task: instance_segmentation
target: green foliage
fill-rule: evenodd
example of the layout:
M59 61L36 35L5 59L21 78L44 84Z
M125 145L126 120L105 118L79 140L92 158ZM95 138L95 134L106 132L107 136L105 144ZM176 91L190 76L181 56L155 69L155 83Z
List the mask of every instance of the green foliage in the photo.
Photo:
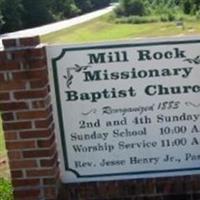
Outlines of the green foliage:
M172 13L170 13L166 14L160 15L160 21L163 22L169 22L177 20L179 20L177 16L176 15Z
M192 10L193 4L192 6L192 1L190 0L185 0L183 3L183 12L186 14L190 14Z
M183 12L186 14L190 14L195 15L197 11L198 12L200 9L200 0L182 0L182 3L179 4L182 5Z
M200 20L200 10L196 12L196 19L199 20Z
M114 10L114 12L117 17L121 17L125 16L125 12L123 6L117 6Z
M36 0L38 1L32 0L0 0L0 27L1 33L15 31L21 29L38 26L52 22L76 16L83 13L87 12L107 6L108 6L111 0L57 0Z
M130 16L129 17L125 17L117 18L115 21L116 23L120 23L124 24L122 23L136 24L151 23L158 22L161 20L158 17L154 16L148 17L150 16L141 16L143 17L137 16Z
M0 29L1 33L14 31L16 30L42 25L47 23L64 19L76 16L97 9L108 6L110 2L115 2L118 0L36 0L0 0ZM199 19L200 0L119 0L120 4L115 10L115 15L119 17L142 16L144 18L140 19L134 17L126 19L116 20L117 22L121 21L127 22L125 21L139 23L143 21L147 22L155 20L155 16L159 18L162 21L172 21L178 19L177 15L183 14L195 16ZM147 15L152 19L145 19Z
M84 0L86 1L80 0L75 0L75 3L79 8L81 12L81 13L85 13L90 11L94 8L93 7L91 0Z
M2 10L0 9L0 31L4 23L2 12ZM0 7L1 9L2 7L2 0L0 0Z
M115 13L116 11L117 16L129 16L133 15L138 16L143 16L145 13L145 7L143 1L139 0L121 0L121 4L120 6L116 8Z
M0 10L0 31L1 29L4 24L3 16Z
M23 23L23 28L27 28L41 25L47 23L48 23L52 21L52 17L49 11L49 7L50 7L48 0L37 0L37 4L35 1L36 0L22 0L22 3L24 10L21 14Z
M12 187L10 181L6 180L7 179L0 178L0 200L13 200L12 189Z
M94 9L98 9L108 6L110 4L111 0L90 0L92 4Z
M80 10L76 5L74 1L75 0L58 0L53 2L53 6L52 10L54 11L52 12L56 14L54 15L59 15L61 19L63 19L75 16L79 14L80 12Z
M3 32L12 31L19 29L21 29L23 27L22 24L22 20L21 13L23 12L23 8L21 0L8 0L10 1L4 0L1 4L1 11L2 15L1 22L3 19L4 23L2 29Z
M196 16L197 20L199 18L200 2L200 0L121 0L119 6L115 9L115 13L117 17L122 19L120 19L114 20L118 23L142 23L144 20L144 23L148 23L155 20L165 22L169 22L173 21L178 20L180 19L180 15L187 15ZM138 17L132 17L130 16L135 16L133 15L142 16L139 20ZM154 20L150 20L153 16ZM149 21L147 17L151 18L149 19Z
M173 14L174 13L169 13L168 15L154 16L132 16L116 18L115 21L115 23L121 23L138 24L147 23L164 22L169 22L177 20L178 20L180 19Z
M146 1L149 9L149 14L154 15L170 15L172 13L177 13L179 9L179 7L176 1L172 0L167 0L169 1L163 0L153 0L152 2L148 1Z

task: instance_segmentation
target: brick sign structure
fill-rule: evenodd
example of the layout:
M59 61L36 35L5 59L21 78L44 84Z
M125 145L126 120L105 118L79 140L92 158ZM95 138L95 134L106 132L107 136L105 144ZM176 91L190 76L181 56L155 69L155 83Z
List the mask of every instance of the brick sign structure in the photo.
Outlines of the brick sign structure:
M97 178L102 176L101 170L95 170L98 162L92 163L92 168L88 170L73 167L80 166L80 162L75 164L73 154L67 154L64 150L70 150L69 143L71 139L81 138L73 123L69 124L70 119L64 118L69 128L65 127L65 122L58 121L66 115L56 117L57 108L53 108L52 102L56 101L58 106L64 104L59 99L58 92L54 87L49 79L58 78L52 72L52 68L47 66L47 49L50 56L48 48L41 44L38 37L9 39L3 41L4 49L0 51L0 109L3 121L3 127L8 155L15 200L111 200L195 200L200 199L200 181L198 173L200 165L199 161L189 161L191 165L182 161L182 156L175 157L179 172L184 170L185 174L181 172L177 175L175 171L168 177L156 178L153 174L147 178L144 174L139 180L132 177L127 180L117 180L123 178ZM159 79L156 83L149 79L144 86L142 78L146 78L147 66L137 63L144 70L138 74L133 68L138 71L137 65L129 66L119 74L119 65L113 75L110 68L106 72L106 65L113 65L112 60L119 61L120 65L125 61L131 59L124 46L120 54L114 52L115 58L109 53L105 59L104 54L105 48L100 48L102 54L95 57L94 53L99 48L93 47L93 51L84 58L80 55L57 51L56 55L52 59L56 67L65 67L65 74L60 73L59 69L56 70L62 77L66 100L74 101L80 98L82 102L80 109L90 101L91 105L97 105L97 102L104 101L93 114L95 107L88 110L81 110L83 114L99 115L93 123L85 122L78 126L84 126L98 128L100 123L109 126L108 120L104 121L98 113L107 104L107 119L110 107L115 108L115 103L105 104L109 98L105 93L98 94L102 86L109 91L109 85L99 84L99 88L95 88L93 81L99 83L100 69L92 68L98 61L104 67L103 76L103 82L110 78L127 77L127 72L141 76L140 81L125 91L125 85L111 82L112 100L125 96L133 98L137 84L142 89L136 91L138 97L145 91L149 99L156 99L157 92L166 93L167 89L158 89L171 84L166 71L161 73L163 77L163 82ZM145 103L150 106L141 112L148 114L145 122L153 122L154 117L148 113L160 108L157 120L165 119L160 115L167 115L166 106L171 108L170 114L185 113L178 118L184 120L191 111L196 124L179 122L177 129L174 123L169 126L155 126L159 131L160 145L164 145L163 149L166 149L166 153L171 155L179 149L181 155L183 151L185 156L197 152L199 148L198 143L198 120L199 112L197 99L199 98L199 79L194 75L199 73L199 49L194 44L200 43L199 38L195 40L188 38L186 43L183 39L173 43L173 53L157 54L153 57L158 61L164 55L168 59L174 56L181 61L181 65L174 66L170 65L174 69L175 83L180 86L184 84L189 86L183 90L192 92L193 98L181 98L176 96L171 104L171 98L166 101L166 96L158 102L150 101ZM64 182L78 182L76 181L64 181L68 178L63 172L63 167L66 169L70 168L77 174L89 176L94 173L98 175L93 180L87 177L84 181L88 180L93 182L87 183L72 183L64 184ZM92 64L92 67L85 77L91 80L96 93L92 90L83 95L82 89L78 90L82 77ZM128 109L118 109L121 115L120 126L125 126L128 122L130 113L138 112L135 106ZM81 63L62 63L61 58L68 55L72 58L81 58ZM143 52L139 58L149 59L148 45L144 46L136 42ZM167 146L172 145L171 135L176 133L176 138L186 138L186 145L184 140L173 142L172 151L167 150ZM160 168L174 170L175 164L159 165L156 170ZM124 173L130 167L125 165L120 168L115 168L115 173ZM149 135L150 125L146 123L142 129L144 136ZM65 134L68 129L71 136L65 141L60 140L60 134ZM70 110L75 105L71 102L69 113L75 121L79 118L77 114L73 115ZM183 53L187 44L194 48L189 53ZM113 144L109 133L106 141L117 148L118 142ZM114 133L123 136L128 134L119 132L108 129ZM108 167L105 175L110 176L112 170ZM168 48L166 43L162 43L162 51ZM60 133L57 124L64 125ZM79 156L75 157L83 164L83 158ZM65 160L58 156L58 153L65 156ZM193 135L188 137L188 128ZM56 99L51 95L57 91ZM112 153L116 151L116 159L119 155L115 148ZM86 88L92 83L80 86ZM150 150L160 156L158 151ZM121 92L114 90L122 87ZM144 101L137 100L138 105ZM135 118L134 123L141 121ZM73 66L72 71L66 69ZM188 147L188 152L185 152L185 147ZM179 42L180 48L175 47ZM85 138L89 138L84 131ZM72 146L71 153L73 153L74 147ZM94 133L90 138L96 137ZM60 146L60 141L65 148ZM132 143L129 139L126 143ZM149 170L144 167L145 172ZM127 99L123 99L125 104ZM170 67L165 65L163 68ZM113 112L118 110L111 109ZM126 157L127 151L123 156ZM162 67L156 70L162 70ZM132 71L128 70L130 66ZM97 155L93 157L94 161ZM110 153L106 152L105 156Z
M38 37L34 37L32 38L12 39L3 41L4 47L5 49L0 52L0 109L3 121L3 126L8 154L10 167L15 199L27 199L31 200L42 199L54 199L57 195L57 185L59 178L59 173L55 135L51 101L47 66L46 59L45 47L41 45Z

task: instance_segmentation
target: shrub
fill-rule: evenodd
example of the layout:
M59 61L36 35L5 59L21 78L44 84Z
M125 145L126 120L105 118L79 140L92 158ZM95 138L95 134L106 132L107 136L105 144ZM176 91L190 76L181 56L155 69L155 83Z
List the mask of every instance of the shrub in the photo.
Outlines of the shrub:
M114 10L114 12L116 15L117 16L123 16L125 12L123 7L121 6L117 6Z
M176 20L176 17L173 13L169 12L168 15L168 21L171 21L169 22L174 21Z
M143 16L145 14L145 10L144 5L142 2L143 1L137 0L130 0L128 7L126 9L127 15L130 16L130 15Z
M186 14L190 14L192 10L192 2L189 0L185 0L183 4L183 12Z
M145 14L145 7L143 1L139 0L122 0L120 4L115 10L117 16L132 16L130 15L139 16L144 16Z
M168 16L166 15L161 15L160 20L162 22L168 22Z
M143 16L142 17L138 16L131 16L127 17L124 17L118 18L114 21L117 23L122 23L137 24L148 23L159 22L159 17L155 17Z
M9 181L2 178L0 178L0 200L11 200L13 199L12 192L12 187L10 182Z
M196 12L196 19L199 20L200 20L200 10Z

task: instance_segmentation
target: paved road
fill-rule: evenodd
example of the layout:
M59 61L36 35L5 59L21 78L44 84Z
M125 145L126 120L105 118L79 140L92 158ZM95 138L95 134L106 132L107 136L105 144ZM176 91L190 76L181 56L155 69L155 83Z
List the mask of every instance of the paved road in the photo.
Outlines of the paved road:
M61 30L62 29L66 28L82 23L98 17L107 13L113 10L113 8L117 5L112 5L112 6L96 11L76 17L71 19L65 20L50 24L41 26L39 27L13 32L0 35L0 48L2 48L2 39L8 38L23 37L39 35L43 35Z

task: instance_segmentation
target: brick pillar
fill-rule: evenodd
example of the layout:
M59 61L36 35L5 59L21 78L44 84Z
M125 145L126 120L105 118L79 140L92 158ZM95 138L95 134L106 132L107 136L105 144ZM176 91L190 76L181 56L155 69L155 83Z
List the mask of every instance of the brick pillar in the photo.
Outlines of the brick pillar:
M59 171L57 161L57 153L51 102L47 63L45 47L40 44L39 37L32 37L28 38L10 39L3 40L4 50L0 50L0 111L2 114L3 126L8 154L15 200L55 200L57 195L57 191L59 180Z

